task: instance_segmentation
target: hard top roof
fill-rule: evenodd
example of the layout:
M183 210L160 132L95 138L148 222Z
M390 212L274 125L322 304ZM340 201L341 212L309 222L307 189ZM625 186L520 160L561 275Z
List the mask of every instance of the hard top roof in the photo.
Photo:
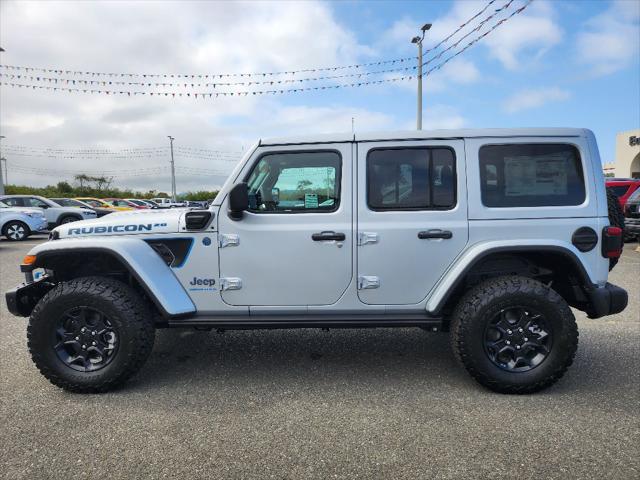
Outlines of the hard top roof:
M470 138L521 137L577 137L584 136L590 131L580 128L492 128L488 129L416 130L349 133L322 134L261 139L260 145L277 145L327 143L338 143L360 141L407 140L434 139Z

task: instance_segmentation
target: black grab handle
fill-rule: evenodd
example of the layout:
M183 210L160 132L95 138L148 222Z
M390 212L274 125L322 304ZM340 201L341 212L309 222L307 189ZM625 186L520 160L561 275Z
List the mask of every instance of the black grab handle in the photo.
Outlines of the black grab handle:
M422 231L418 233L418 239L451 239L453 235L451 231L443 230L434 230Z
M332 240L339 241L344 241L346 237L344 233L339 233L331 231L322 231L324 232L316 233L312 234L312 241L328 241Z

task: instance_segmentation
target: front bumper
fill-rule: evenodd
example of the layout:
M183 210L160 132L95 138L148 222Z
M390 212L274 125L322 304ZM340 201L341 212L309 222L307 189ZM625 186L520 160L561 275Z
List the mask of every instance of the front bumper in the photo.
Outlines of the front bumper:
M30 227L31 231L36 232L43 232L47 230L48 228L48 224L46 218L42 217L43 218L33 220L31 223Z
M616 314L622 312L626 307L628 303L628 296L627 291L617 286L607 282L604 287L598 288L593 288L590 293L591 307L588 313L589 318L599 318L604 316Z
M10 290L5 293L5 297L8 309L10 313L16 316L26 317L30 316L31 312L37 303L54 285L46 277L28 284L23 283Z

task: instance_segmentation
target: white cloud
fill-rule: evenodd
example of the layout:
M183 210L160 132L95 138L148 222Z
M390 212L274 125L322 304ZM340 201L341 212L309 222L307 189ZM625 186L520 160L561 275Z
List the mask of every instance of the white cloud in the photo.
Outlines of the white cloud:
M522 57L526 54L527 58L538 58L562 40L563 32L555 19L556 15L552 4L544 0L536 0L521 13L505 22L478 43L488 50L491 57L497 59L506 69L513 70L523 67ZM457 0L445 15L433 19L433 25L425 37L425 49L432 48L486 6L486 1L469 1ZM378 47L390 45L397 51L410 55L415 53L416 47L410 44L410 39L418 33L420 26L414 18L404 17L395 22L382 35ZM463 47L471 40L484 33L501 19L505 18L517 9L524 5L524 0L516 0L508 9L498 14L481 29L465 38L458 47L444 55L440 60L446 59L450 54ZM482 21L494 13L494 11L505 3L499 3L489 7L486 11L458 33L441 49L455 42L474 28ZM433 56L427 53L426 59Z
M338 22L330 5L316 1L296 2L90 2L61 1L57 2L1 2L0 7L0 44L5 50L1 63L97 71L167 73L215 73L275 71L356 63L367 60L372 50L358 42L353 33ZM102 96L39 91L1 87L0 92L0 126L8 144L54 146L65 148L92 146L115 149L144 146L166 146L168 133L176 137L176 145L239 149L266 135L285 135L292 132L351 130L351 116L356 115L356 128L387 128L394 120L379 112L340 106L304 106L311 96L303 93L296 97L239 97L208 100ZM60 159L55 165L43 158L9 158L9 171L12 163L50 168L92 170L106 167ZM220 184L224 178L179 177L179 189L198 188ZM135 165L123 160L111 160L109 170L165 165L166 157L139 161ZM144 188L169 183L165 178L131 177L120 180L122 185ZM183 165L230 170L230 165L202 159L178 159ZM12 181L33 184L56 183L57 179L9 173Z
M612 3L608 10L603 13L592 18L586 22L585 29L577 37L578 60L583 64L589 66L594 75L603 75L610 74L625 68L631 64L637 64L637 58L640 51L640 2L634 1L619 1Z
M526 54L528 58L540 58L551 48L561 42L563 35L563 31L555 20L555 12L550 2L538 0L529 5L521 14L515 16L500 26L483 40L482 44L489 49L490 55L500 61L504 67L510 70L517 70L523 66L522 57ZM513 5L512 9L522 7L522 1Z
M549 102L559 102L564 101L570 98L570 92L557 87L541 87L543 88L525 89L517 92L508 98L503 104L503 108L506 112L511 114L526 110L540 107Z

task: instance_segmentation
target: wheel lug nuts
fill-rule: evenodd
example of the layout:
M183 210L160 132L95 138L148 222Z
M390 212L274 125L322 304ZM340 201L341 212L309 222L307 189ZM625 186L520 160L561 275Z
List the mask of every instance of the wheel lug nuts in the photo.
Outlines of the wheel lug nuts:
M508 339L505 343L508 345L512 344L511 343Z
M511 335L512 334L512 330L507 330L508 335Z
M85 350L86 349L86 345L82 345L82 349Z
M76 336L75 339L77 341L79 341L80 337L78 336Z
M98 344L94 341L93 343L92 341L92 345L94 346Z
M521 328L519 328L519 332L522 333L523 331L523 329Z
M94 335L96 335L96 331L92 331L92 335L96 336Z
M528 338L526 337L524 337L524 341L527 342L528 340Z
M520 345L516 345L516 349L520 349L521 348Z

